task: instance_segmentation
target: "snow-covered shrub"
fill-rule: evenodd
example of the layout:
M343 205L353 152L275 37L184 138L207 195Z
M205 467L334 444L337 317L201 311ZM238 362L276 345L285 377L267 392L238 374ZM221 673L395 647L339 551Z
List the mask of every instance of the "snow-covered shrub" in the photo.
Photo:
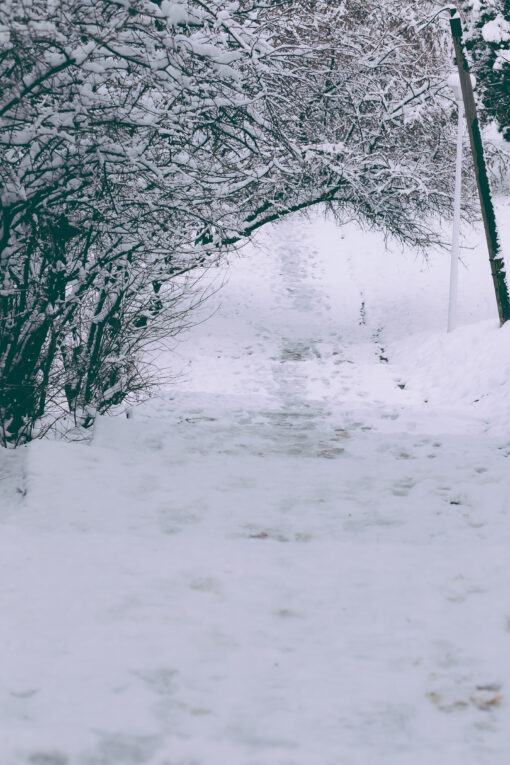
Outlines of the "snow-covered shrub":
M424 24L432 8L427 0L370 0L361 7L358 1L294 0L277 4L240 0L3 0L0 9L0 420L2 443L18 443L30 438L39 418L66 411L84 424L148 384L141 351L154 338L180 330L189 304L189 278L224 250L270 220L318 203L328 203L339 218L353 215L409 241L425 245L435 236L429 216L450 209L452 143L450 106L442 97L445 60L443 36Z
M64 0L60 2L6 0L0 7L0 146L1 199L0 272L0 407L4 442L24 440L51 403L66 407L85 423L93 411L104 411L144 385L139 349L156 334L170 334L181 325L189 281L182 275L203 262L218 236L211 233L221 222L221 210L228 211L231 189L252 181L258 115L252 116L251 100L257 97L248 70L242 80L235 65L253 56L249 25L242 28L217 4L208 9L198 3L92 0Z

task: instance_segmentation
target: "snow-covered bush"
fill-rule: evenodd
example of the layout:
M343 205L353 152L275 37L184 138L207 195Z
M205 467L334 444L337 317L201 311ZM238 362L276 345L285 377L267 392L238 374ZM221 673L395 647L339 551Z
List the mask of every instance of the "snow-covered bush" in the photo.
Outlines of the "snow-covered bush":
M253 182L257 124L261 119L251 106L259 90L249 66L240 78L239 63L245 57L250 62L257 47L248 23L242 27L215 3L209 9L198 3L92 0L66 0L59 2L8 0L1 5L0 104L1 183L0 408L5 442L29 437L35 421L47 411L49 401L67 408L86 424L96 410L104 411L144 384L139 348L163 330L168 334L180 326L189 284L183 275L202 261L219 236L212 233L228 210L231 190Z
M321 202L329 204L339 218L352 215L419 245L435 237L429 216L450 209L452 145L449 104L443 100L444 38L424 24L431 9L427 0L370 0L361 7L358 1L294 0L277 4L244 0L5 0L0 5L0 437L4 444L26 441L42 416L67 411L83 424L147 386L142 350L153 338L180 330L189 306L189 283L206 263L268 221Z

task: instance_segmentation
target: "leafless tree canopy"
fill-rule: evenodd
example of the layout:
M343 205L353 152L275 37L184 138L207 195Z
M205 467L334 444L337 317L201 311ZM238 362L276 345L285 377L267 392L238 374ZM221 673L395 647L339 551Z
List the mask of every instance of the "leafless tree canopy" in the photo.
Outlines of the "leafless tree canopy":
M0 439L6 445L32 438L36 422L66 410L82 425L148 386L142 350L153 338L180 330L190 305L190 283L205 265L267 221L326 202L340 220L354 216L414 244L425 246L435 238L432 217L449 210L451 195L451 107L443 92L447 42L438 26L426 25L435 5L427 0L307 1L206 0L2 0L0 12Z

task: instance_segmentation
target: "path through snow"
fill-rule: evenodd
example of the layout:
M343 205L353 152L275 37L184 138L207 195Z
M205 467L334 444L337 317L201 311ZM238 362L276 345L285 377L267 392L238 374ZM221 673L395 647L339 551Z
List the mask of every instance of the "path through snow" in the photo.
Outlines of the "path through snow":
M211 319L195 328L177 350L186 371L181 381L138 410L133 420L101 418L91 445L37 442L28 449L27 496L8 505L2 516L2 706L1 761L3 765L398 765L507 765L510 749L507 699L510 687L509 443L496 412L508 413L509 333L495 326L488 273L471 252L463 320L487 320L445 339L446 256L433 256L430 267L397 251L384 254L380 238L318 220L283 223L262 235L241 260L233 258L229 283L207 306L220 305ZM468 359L472 348L491 371Z

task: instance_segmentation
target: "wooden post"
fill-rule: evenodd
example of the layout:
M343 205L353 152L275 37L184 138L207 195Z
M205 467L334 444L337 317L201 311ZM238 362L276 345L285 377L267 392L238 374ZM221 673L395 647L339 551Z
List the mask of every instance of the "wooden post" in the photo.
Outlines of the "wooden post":
M492 198L484 155L483 147L467 59L465 54L461 22L458 12L452 9L450 23L455 51L457 65L459 73L472 154L486 237L499 317L501 325L510 319L510 301L506 279L505 266L501 250Z

